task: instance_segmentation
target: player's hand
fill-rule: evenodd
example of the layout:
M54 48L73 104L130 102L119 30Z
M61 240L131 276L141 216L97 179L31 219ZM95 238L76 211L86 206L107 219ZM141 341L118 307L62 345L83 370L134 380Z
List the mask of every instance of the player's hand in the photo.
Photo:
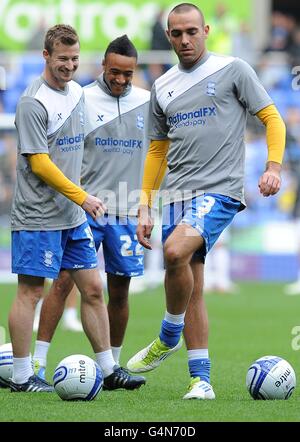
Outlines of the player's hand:
M280 189L281 185L281 178L280 174L281 170L281 164L273 162L268 162L266 170L260 178L258 186L262 195L266 197L277 194Z
M147 206L143 205L139 207L138 216L138 224L136 232L138 240L141 245L147 249L151 250L153 248L152 247L149 240L151 236L151 234L154 224L153 220L150 214L150 208Z
M99 217L103 215L107 210L106 206L104 204L100 199L96 197L88 194L84 202L81 207L88 213L91 215L94 220Z

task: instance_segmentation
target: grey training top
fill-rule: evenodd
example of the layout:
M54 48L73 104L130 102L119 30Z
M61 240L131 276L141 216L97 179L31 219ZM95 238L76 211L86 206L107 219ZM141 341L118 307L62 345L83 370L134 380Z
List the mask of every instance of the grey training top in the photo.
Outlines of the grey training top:
M139 200L144 161L148 148L147 127L150 93L149 91L130 85L120 97L114 97L103 79L103 74L94 82L84 88L86 108L86 134L82 173L82 185L87 192L97 196L107 205L108 213L122 216L136 216Z
M53 90L41 77L32 83L24 92L18 104L15 123L17 129L18 139L17 164L17 177L11 217L12 230L34 230L38 231L47 230L61 230L75 227L83 223L86 219L85 212L77 205L50 187L33 173L26 155L31 154L49 154L50 158L64 174L68 178L79 186L84 143L84 97L82 88L76 82L72 81L67 84L65 91Z
M240 59L207 53L191 70L184 70L179 63L154 82L151 93L150 108L149 138L155 140L171 139L168 155L168 166L169 170L166 187L171 195L164 202L185 200L205 192L217 193L228 196L245 203L243 186L245 153L244 138L247 110L253 115L273 103L271 99L259 81L255 72L247 63Z

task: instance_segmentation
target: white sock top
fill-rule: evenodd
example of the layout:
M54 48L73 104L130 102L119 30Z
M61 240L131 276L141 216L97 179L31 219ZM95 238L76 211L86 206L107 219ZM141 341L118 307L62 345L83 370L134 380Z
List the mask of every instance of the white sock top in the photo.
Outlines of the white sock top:
M38 361L40 365L41 366L46 367L47 361L47 354L50 346L50 342L48 342L37 340L35 344L35 349L33 359L34 361Z
M179 325L184 323L185 312L181 314L176 315L172 314L171 314L166 311L165 315L164 320L170 323Z
M208 359L209 357L208 349L195 349L193 350L188 350L187 352L188 356L188 360L203 359Z
M119 365L119 361L122 348L122 346L118 347L111 346L112 354L116 364Z
M32 365L31 356L26 356L28 357L21 358L17 358L13 357L13 373L12 380L14 383L21 384L26 383L28 380L33 374L33 370Z
M104 378L109 376L109 375L113 373L113 368L116 364L111 349L101 352L95 354L96 357L96 361L100 367L103 373Z

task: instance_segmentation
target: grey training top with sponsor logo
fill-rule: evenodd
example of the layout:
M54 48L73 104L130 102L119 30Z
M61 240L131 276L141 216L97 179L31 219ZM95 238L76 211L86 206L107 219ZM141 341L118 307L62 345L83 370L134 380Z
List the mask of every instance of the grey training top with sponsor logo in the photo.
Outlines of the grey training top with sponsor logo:
M141 183L143 172L143 164L148 148L147 125L149 108L150 91L129 85L120 97L113 97L101 74L96 81L84 88L86 109L86 133L81 184L87 192L97 196L107 205L108 213L123 216L129 215L136 216L140 194Z
M150 139L156 140L171 139L168 155L168 174L166 188L170 193L170 197L165 199L165 203L190 199L192 191L194 196L207 192L217 193L228 196L245 203L243 185L245 153L244 138L247 110L253 115L273 103L271 99L259 81L255 72L247 63L240 59L207 53L191 70L184 70L180 65L176 65L154 82L151 92L149 134Z
M38 78L24 92L17 106L15 125L17 129L18 137L17 168L17 177L11 217L12 230L61 230L75 227L83 223L86 219L85 212L77 205L50 187L33 173L26 155L31 154L49 154L50 158L68 179L79 185L84 143L84 97L82 88L74 81L68 82L64 91L53 90L42 78Z

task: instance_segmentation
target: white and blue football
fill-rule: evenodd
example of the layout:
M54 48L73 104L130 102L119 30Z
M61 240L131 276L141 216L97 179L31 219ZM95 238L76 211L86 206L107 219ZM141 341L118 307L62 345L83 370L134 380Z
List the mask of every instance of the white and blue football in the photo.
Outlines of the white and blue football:
M252 363L248 370L246 378L246 386L252 398L259 400L288 399L293 392L296 386L296 376L293 368L287 361L280 357L276 356L264 356Z

